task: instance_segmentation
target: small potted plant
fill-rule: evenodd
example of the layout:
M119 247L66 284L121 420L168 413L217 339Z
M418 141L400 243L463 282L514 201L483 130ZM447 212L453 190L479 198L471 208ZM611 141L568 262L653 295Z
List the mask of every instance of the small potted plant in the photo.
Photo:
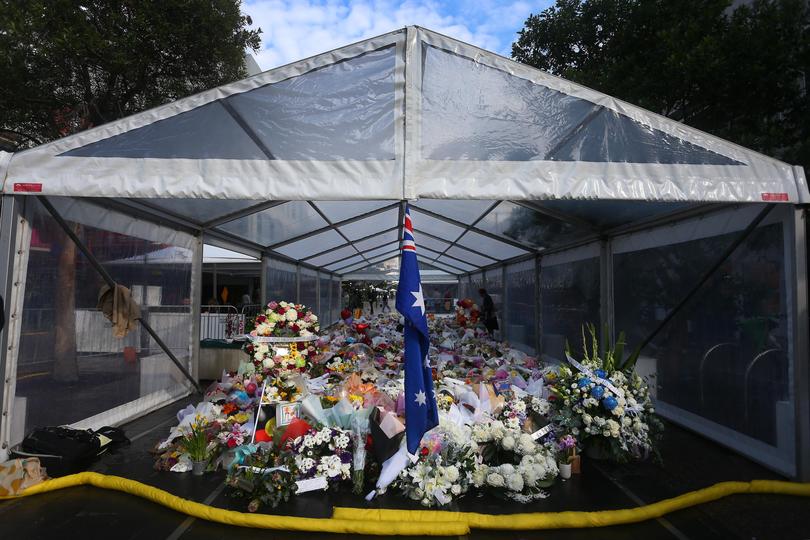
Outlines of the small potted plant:
M197 476L202 475L207 467L209 459L209 453L208 449L209 443L209 437L206 431L207 424L202 417L198 416L190 426L188 431L181 440L180 445L189 456L192 462L192 473Z
M557 444L558 452L558 465L561 478L566 479L570 479L572 472L572 462L576 455L576 447L577 441L572 435L568 434L559 439Z

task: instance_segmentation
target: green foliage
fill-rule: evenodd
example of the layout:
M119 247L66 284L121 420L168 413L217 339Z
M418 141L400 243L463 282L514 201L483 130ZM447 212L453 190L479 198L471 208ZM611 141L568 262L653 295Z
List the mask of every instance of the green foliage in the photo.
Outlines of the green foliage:
M625 337L625 332L620 332L615 342L611 343L607 325L603 328L601 344L595 324L587 323L581 328L583 360L599 366L607 372L622 371L629 375L633 370L637 357L637 353L624 359ZM565 350L567 355L573 357L573 353L566 339Z
M29 144L51 140L117 119L245 76L244 55L246 49L258 50L260 30L247 29L252 22L240 12L240 0L165 0L150 2L99 0L0 0L0 71L3 75L0 87L0 128L18 131Z
M731 8L731 0L558 0L554 6L528 18L512 50L515 59L588 86L711 133L789 162L810 166L810 106L805 89L805 74L810 63L810 7L802 0L757 0Z

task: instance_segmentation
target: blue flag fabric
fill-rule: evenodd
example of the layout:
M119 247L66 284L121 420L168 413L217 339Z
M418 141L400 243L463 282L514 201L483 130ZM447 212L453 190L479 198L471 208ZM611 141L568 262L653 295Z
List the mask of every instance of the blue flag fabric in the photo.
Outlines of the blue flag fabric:
M406 204L400 265L400 274L396 297L396 308L404 316L405 406L407 451L411 454L416 454L422 437L427 431L438 425L438 409L433 389L432 374L429 365L429 338L425 306L409 209Z

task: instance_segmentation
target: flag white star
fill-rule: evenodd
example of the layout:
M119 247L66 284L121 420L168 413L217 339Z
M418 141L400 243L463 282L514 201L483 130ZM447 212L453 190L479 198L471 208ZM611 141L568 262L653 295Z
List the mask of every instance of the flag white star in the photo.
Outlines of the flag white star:
M415 297L415 300L411 307L419 307L423 316L425 313L425 306L422 287L420 283L419 290L410 293Z
M429 355L426 355L425 357L424 364L425 368L430 368L429 357Z
M420 390L419 392L415 394L415 400L418 405L425 405L426 403L426 395L424 391Z

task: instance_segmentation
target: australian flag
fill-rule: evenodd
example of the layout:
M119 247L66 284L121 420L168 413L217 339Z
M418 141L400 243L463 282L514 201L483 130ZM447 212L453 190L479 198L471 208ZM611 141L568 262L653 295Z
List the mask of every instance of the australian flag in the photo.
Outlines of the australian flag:
M422 437L425 432L438 425L438 410L433 390L432 373L428 363L429 339L425 305L421 284L412 225L408 206L406 205L404 221L404 231L401 250L400 273L396 297L396 308L404 317L405 397L406 429L407 449L410 454L416 454Z

